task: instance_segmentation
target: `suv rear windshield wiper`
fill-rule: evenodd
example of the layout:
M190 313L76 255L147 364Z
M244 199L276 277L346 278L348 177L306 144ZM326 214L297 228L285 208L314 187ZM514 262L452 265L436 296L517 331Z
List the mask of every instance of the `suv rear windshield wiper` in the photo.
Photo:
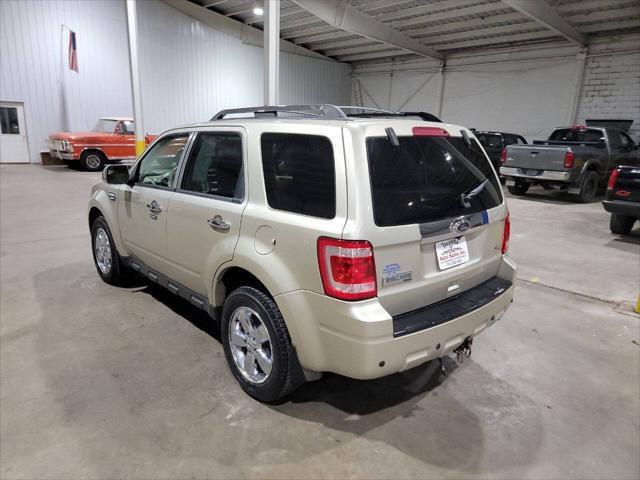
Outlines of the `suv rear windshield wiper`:
M487 178L481 183L473 189L468 193L462 193L460 197L460 202L462 207L467 208L471 207L470 201L475 197L480 194L489 183L489 179Z

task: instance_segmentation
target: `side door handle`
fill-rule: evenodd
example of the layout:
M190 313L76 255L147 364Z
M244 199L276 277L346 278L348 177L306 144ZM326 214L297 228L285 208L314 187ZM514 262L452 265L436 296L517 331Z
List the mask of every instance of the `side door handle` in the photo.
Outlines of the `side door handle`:
M228 232L231 227L231 223L224 221L220 215L215 215L215 216L207 220L207 222L211 228L217 231L222 232Z
M158 202L154 200L152 201L146 205L149 211L154 214L156 215L162 212L162 208Z

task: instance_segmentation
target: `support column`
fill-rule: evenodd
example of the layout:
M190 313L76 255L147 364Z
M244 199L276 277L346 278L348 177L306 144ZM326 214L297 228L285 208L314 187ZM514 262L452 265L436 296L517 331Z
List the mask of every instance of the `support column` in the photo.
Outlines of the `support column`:
M264 89L265 87L264 101L265 105L279 105L279 69L280 37L280 0L264 0Z
M128 25L129 51L132 89L135 129L135 153L137 158L141 155L145 148L145 137L142 113L141 90L138 56L137 8L136 0L126 0L127 19Z
M440 72L440 80L438 90L438 97L437 110L435 115L439 118L441 118L442 113L444 96L445 92L445 80L446 66L446 62L443 62Z
M577 64L576 67L576 72L574 96L569 113L568 123L571 125L577 123L577 114L579 106L582 89L585 68L587 51L584 49L577 54L576 59Z

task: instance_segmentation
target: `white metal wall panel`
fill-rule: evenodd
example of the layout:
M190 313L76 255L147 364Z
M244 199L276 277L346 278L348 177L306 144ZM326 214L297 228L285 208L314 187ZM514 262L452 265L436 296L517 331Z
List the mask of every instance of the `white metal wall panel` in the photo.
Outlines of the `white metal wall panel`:
M125 5L123 0L96 0L88 1L58 0L54 2L27 0L0 0L0 100L24 102L31 162L39 162L39 151L46 149L46 139L51 132L62 130L89 130L100 116L132 116L132 106ZM138 1L140 52L145 130L150 133L157 133L177 125L207 120L220 109L263 104L262 48L243 44L240 40L217 31L159 1ZM286 103L348 103L350 98L350 67L344 64L288 54L281 54L281 102ZM61 32L62 23L77 32L79 73L69 71L67 63L68 31Z
M262 48L244 44L237 39L215 30L161 2L154 1L139 2L140 54L145 128L148 132L158 133L176 125L209 120L220 109L263 104L263 61ZM290 54L281 54L280 89L281 103L347 103L350 98L349 65Z
M101 115L131 115L131 102L125 14L124 3L107 0L86 2L63 0L48 2L25 0L1 0L0 5L0 100L24 102L30 157L32 162L39 162L39 151L46 149L46 139L52 131L67 129L80 130L90 129ZM63 24L76 32L79 73L68 70L68 30L61 30Z

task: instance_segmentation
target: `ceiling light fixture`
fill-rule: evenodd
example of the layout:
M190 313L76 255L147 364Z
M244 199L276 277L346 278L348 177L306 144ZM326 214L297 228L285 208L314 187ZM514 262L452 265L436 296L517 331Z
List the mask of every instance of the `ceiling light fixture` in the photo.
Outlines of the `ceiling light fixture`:
M264 12L263 8L259 7L255 7L253 10L253 14L257 16L262 16Z

